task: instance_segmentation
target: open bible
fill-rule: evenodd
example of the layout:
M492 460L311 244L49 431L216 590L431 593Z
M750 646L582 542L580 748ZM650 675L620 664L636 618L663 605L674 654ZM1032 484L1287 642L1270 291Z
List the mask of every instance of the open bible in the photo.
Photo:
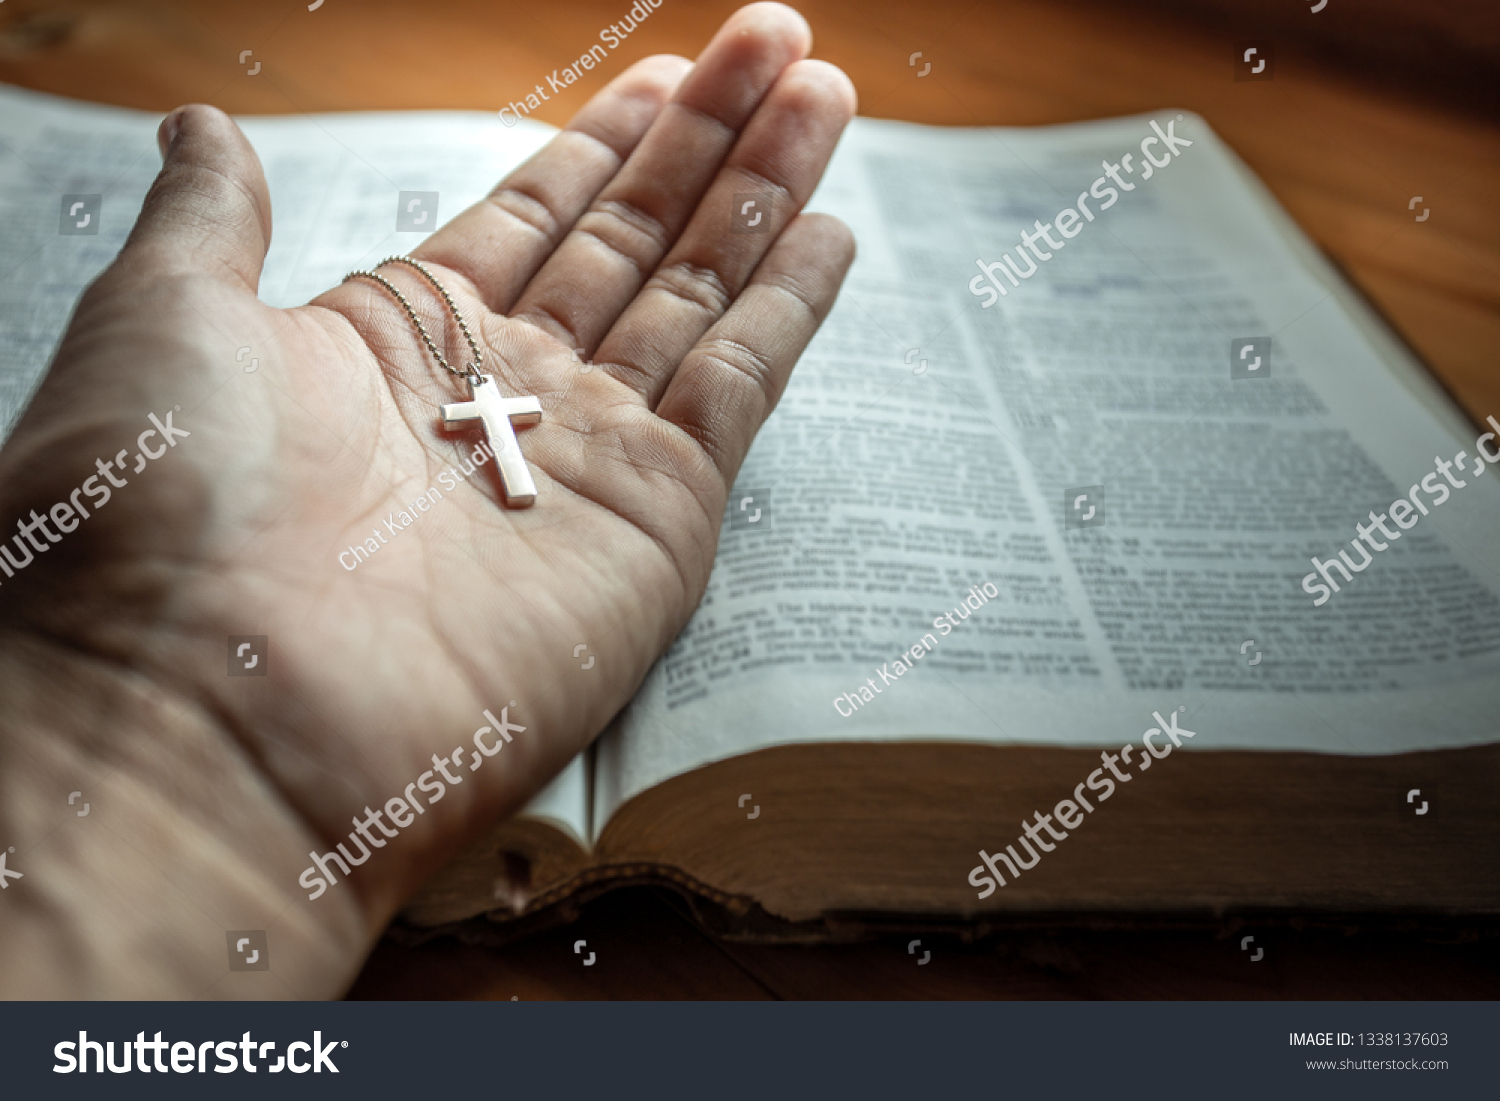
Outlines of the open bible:
M729 935L816 939L882 921L942 920L976 926L1031 915L1221 914L1225 911L1493 915L1500 907L1500 730L1500 422L1469 421L1201 118L1168 110L1154 115L1038 129L947 130L856 119L811 204L850 223L861 249L847 286L750 453L730 496L714 571L703 604L626 709L522 814L495 827L425 887L403 919L427 928L478 916L520 930L621 883L671 883ZM279 306L304 301L350 270L420 239L393 229L399 192L439 193L437 222L475 200L552 131L537 123L447 112L241 120L266 165L278 222L261 296ZM151 116L4 91L3 204L57 204L57 193L102 192L99 236L77 249L12 238L8 250L40 248L49 278L0 284L0 411L13 422L81 286L114 254L155 168ZM32 217L0 222L0 234L24 235Z

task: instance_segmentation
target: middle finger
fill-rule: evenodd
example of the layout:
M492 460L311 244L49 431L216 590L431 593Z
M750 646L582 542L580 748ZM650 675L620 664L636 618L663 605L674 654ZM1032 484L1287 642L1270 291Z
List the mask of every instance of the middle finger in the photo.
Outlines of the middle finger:
M720 29L625 165L528 286L509 315L539 327L570 347L592 351L675 241L756 107L786 67L807 54L811 34L799 14L779 4L763 3L740 10Z

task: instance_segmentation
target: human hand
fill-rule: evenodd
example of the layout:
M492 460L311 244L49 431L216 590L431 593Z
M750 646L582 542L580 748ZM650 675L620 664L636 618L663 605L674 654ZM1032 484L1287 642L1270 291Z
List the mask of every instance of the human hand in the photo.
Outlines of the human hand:
M366 279L343 284L298 310L273 310L255 298L272 219L259 161L234 123L210 107L182 108L163 122L164 166L123 253L83 297L46 380L0 457L0 516L46 512L168 409L190 434L70 533L0 585L0 826L29 842L26 887L0 910L0 988L9 996L198 996L224 977L224 929L267 928L277 944L275 997L340 994L399 905L467 841L536 792L622 708L703 595L727 493L746 451L835 296L854 251L847 228L828 216L799 216L855 106L852 86L836 68L807 60L808 28L790 8L760 3L733 15L695 64L663 56L638 63L592 100L544 150L414 252L450 291L505 396L538 395L545 419L518 435L540 493L533 509L503 508L491 463L450 491L439 478L483 437L442 431L439 405L469 399L467 386L437 368L397 302ZM510 718L528 729L316 901L297 880L311 850L329 852L369 807L379 808L513 699ZM405 293L453 364L468 353L437 293L409 267L380 269ZM433 485L442 498L351 572L337 556ZM235 633L270 636L265 678L226 678L224 640ZM728 233L732 195L750 191L776 194L767 233ZM98 818L90 834L54 832L58 797L88 783ZM222 362L226 335L258 333L255 384ZM573 653L580 642L596 662L584 673Z

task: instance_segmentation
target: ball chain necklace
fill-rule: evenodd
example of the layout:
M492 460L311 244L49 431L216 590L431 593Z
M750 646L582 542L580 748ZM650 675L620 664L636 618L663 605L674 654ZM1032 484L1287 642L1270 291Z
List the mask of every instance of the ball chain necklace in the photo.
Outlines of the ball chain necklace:
M393 263L404 264L416 270L434 286L451 312L474 357L462 371L448 362L407 298L395 285L374 270L356 270L345 276L344 283L359 276L378 283L397 299L418 331L436 362L453 376L467 380L471 388L471 401L441 405L444 428L454 429L472 421L478 421L496 458L506 502L509 507L526 507L534 504L537 490L517 440L514 426L537 424L543 419L540 400L532 395L505 399L491 376L483 373L481 350L448 292L424 264L408 256L393 256L381 261L376 268Z

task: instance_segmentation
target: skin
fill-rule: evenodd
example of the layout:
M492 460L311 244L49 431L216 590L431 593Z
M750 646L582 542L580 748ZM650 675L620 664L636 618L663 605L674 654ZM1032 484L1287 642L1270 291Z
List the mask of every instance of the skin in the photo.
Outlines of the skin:
M333 997L347 989L383 927L435 869L542 787L626 703L703 596L727 493L747 449L832 302L854 253L849 230L830 217L799 215L856 104L846 76L806 57L811 34L790 8L760 3L735 13L696 61L651 57L616 78L538 155L415 251L453 295L503 393L538 395L545 420L518 433L540 495L531 510L506 510L490 463L351 573L336 556L431 485L481 438L476 431L443 432L438 405L468 398L467 386L436 368L397 303L368 280L341 284L297 310L273 310L255 298L272 220L256 154L226 115L204 105L177 109L161 126L164 166L124 251L83 297L46 379L0 456L0 522L66 499L106 455L171 409L191 433L0 591L0 842L20 878L0 895L0 997ZM381 807L507 704L526 731L462 783L314 903L296 882L310 851L328 852L366 807ZM412 301L453 362L466 347L428 283L395 264L381 270ZM267 929L273 972L227 972L226 929ZM234 633L271 636L267 677L226 677L226 638ZM727 233L734 194L774 193L769 233ZM252 343L260 368L246 375L232 353ZM85 819L65 799L77 789L92 806ZM586 673L572 652L580 642L597 661Z

